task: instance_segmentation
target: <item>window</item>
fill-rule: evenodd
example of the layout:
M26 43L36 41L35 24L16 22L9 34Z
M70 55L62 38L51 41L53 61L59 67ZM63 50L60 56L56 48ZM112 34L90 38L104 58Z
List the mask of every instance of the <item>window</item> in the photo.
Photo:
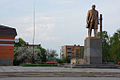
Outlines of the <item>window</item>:
M79 54L80 52L80 50L78 49L76 49L76 54Z
M76 53L77 57L79 54L80 53Z
M67 52L68 56L71 56L71 52Z
M71 57L71 53L68 53L68 57Z
M71 48L67 48L67 52L71 52Z
M71 50L74 51L74 48Z
M77 55L73 52L72 55L74 57Z

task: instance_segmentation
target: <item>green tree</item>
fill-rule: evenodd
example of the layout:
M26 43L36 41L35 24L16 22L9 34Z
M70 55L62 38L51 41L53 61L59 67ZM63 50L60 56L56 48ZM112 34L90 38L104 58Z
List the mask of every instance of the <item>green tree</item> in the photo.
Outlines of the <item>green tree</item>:
M111 57L110 59L109 49L110 45L109 47L109 37L107 31L103 31L102 34L102 60L105 61L110 61ZM100 32L98 32L98 36L100 37Z
M58 63L70 63L71 58L69 57L65 57L63 53L62 55L62 59L58 59L58 61L57 59Z
M120 61L120 28L119 31L118 29L116 33L114 33L114 34L110 39L110 47L109 52L111 56L111 60L115 62L115 63L119 63L117 62Z
M21 38L17 39L20 41L17 43L16 42L14 46L17 47L22 47L26 46L26 42Z
M21 47L15 47L14 52L14 62L13 60L14 65L18 65L24 63L33 63L32 58L33 60L33 48ZM39 63L41 63L41 55L40 57L41 52L40 49L34 49L34 62L38 64Z
M37 47L37 49L40 49L41 53L41 54L40 58L42 62L46 62L47 61L46 56L46 49L45 49L40 46L41 47Z
M120 60L120 29L118 30L116 30L118 31L114 33L112 37L109 37L106 31L103 31L102 34L102 55L103 61L111 61L115 63L118 63ZM100 32L98 32L98 36L100 36Z
M27 48L26 43L22 38L19 38L19 42L17 43L15 43L14 56L14 62L17 66L17 62L19 65L19 63L23 63L25 60L31 63L35 63L46 62L46 49L42 48L41 46L35 47L34 48L34 55L33 52L33 48ZM29 60L28 58L29 56Z
M66 63L70 63L71 58L69 57L67 57L63 59L63 62Z
M46 52L47 57L47 61L56 61L57 59L58 53L57 55L56 50L52 50L51 48L51 50L47 49Z

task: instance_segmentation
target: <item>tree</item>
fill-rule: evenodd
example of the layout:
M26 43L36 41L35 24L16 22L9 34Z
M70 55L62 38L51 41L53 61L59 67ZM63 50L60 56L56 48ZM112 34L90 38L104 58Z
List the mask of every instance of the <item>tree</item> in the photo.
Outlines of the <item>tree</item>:
M65 57L67 58L63 58L63 62L66 63L70 63L71 58L69 57Z
M13 61L14 65L20 65L18 64L24 63L25 59L26 60L30 62L31 55L32 53L30 52L33 52L26 47L15 47L14 50L14 60Z
M109 37L107 31L103 31L102 34L102 60L105 61L110 61L109 46L110 48L109 43ZM97 35L100 37L100 33L99 31Z
M115 62L115 63L119 63L117 62L120 61L120 28L119 31L118 29L116 33L114 33L114 34L110 39L110 47L109 52L111 55L111 60Z
M103 61L111 61L115 63L118 63L120 60L120 29L118 30L116 30L118 31L114 33L112 37L109 37L106 31L103 31L102 34L102 55ZM99 31L98 36L100 36L100 32Z
M46 49L41 47L40 45L39 47L36 48L39 49L40 49L41 53L40 55L42 56L40 56L41 62L46 62Z
M63 53L62 55L62 59L58 59L58 61L57 59L58 63L70 63L71 58L69 57L65 57Z
M26 42L21 38L17 39L20 41L17 43L16 42L14 46L17 47L22 47L26 46Z
M34 48L20 47L15 47L14 52L14 62L13 60L14 64L14 65L18 65L24 63L32 63L33 61L32 62L33 57L32 59L33 55L33 51L32 53L33 49ZM34 49L34 57L35 63L41 63L41 54L40 56L41 52L40 49Z
M18 65L25 62L33 63L37 63L46 62L46 49L42 48L41 46L35 47L34 48L34 55L33 52L33 48L30 48L26 46L26 42L21 38L19 38L19 42L17 43L15 43L14 56L14 64L17 65Z
M46 52L47 57L47 61L56 61L56 57L59 55L56 53L56 50L51 50L47 49Z

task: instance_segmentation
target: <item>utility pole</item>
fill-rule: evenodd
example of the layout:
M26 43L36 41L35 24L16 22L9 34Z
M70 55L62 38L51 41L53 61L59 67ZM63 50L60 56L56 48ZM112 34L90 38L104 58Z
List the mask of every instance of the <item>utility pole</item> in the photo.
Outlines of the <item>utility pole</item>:
M100 14L100 37L102 40L102 14Z
M35 62L34 59L34 48L35 36L35 25L36 27L35 22L36 19L35 14L35 10L36 12L35 8L36 8L35 4L35 0L34 0L33 5L33 64Z

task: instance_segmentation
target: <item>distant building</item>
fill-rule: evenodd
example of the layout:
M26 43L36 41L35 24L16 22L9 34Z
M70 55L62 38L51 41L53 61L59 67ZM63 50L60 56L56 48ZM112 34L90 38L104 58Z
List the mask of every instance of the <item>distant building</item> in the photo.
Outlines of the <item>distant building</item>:
M41 47L41 44L28 44L27 42L27 46L26 44L27 48L32 48L35 47L33 48L37 47Z
M84 53L84 46L76 45L64 45L66 46L62 46L62 51L61 49L62 53L63 55L64 53L64 57L76 58L80 58L83 59Z
M16 29L14 28L9 27L1 25L0 26L0 66L8 66L13 65L14 51L14 41L15 37L17 34Z

